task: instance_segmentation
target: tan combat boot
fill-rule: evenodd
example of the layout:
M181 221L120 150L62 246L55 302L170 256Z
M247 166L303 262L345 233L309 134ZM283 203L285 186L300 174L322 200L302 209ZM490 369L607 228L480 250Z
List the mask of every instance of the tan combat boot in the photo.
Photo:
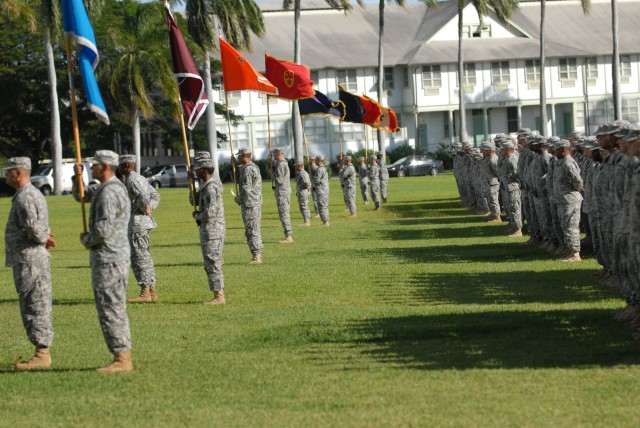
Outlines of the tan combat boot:
M97 369L97 372L104 373L130 372L134 369L133 368L131 356L131 350L128 350L114 355L114 359L112 363L105 367Z
M310 226L310 219L306 218L308 219L304 219L304 223L300 225L302 226L300 227L306 227Z
M516 229L511 233L507 235L507 236L511 238L522 237L523 235L521 229Z
M141 291L138 297L130 299L127 300L128 303L144 303L153 302L151 292L149 287L145 286L141 286Z
M49 348L45 347L37 346L35 351L35 355L28 361L23 363L19 363L15 365L16 370L45 369L51 367L51 360Z
M355 213L351 214L346 218L353 219L357 218L357 214Z
M255 253L249 263L250 264L261 264L262 262L262 257L261 253L257 253L256 255Z
M289 244L294 242L292 238L292 236L288 235L283 240L277 241L281 244Z
M329 221L327 221L323 223L322 226L325 227L330 227L330 225Z
M566 262L576 262L581 261L581 258L579 252L571 250L568 255L561 259L561 261Z
M150 295L152 302L156 302L158 299L158 297L157 292L155 287L151 288L150 286Z
M214 291L214 297L212 300L203 302L206 305L219 305L224 304L226 303L223 289L219 291Z
M502 223L502 220L500 216L496 216L498 217L489 217L487 221L489 223Z

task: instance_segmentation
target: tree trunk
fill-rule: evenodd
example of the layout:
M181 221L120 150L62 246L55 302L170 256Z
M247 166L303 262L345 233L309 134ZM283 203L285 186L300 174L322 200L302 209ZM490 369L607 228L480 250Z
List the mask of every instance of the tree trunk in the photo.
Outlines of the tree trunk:
M44 45L47 61L47 67L50 98L50 118L51 122L50 139L50 148L53 167L53 172L54 186L53 193L56 195L61 195L63 190L62 157L62 149L60 125L60 119L57 88L57 80L53 50L51 42L49 26L43 18Z
M379 7L379 39L378 62L378 79L377 84L378 102L382 105L384 85L384 60L383 62L384 50L383 46L384 40L384 16L385 0L380 0ZM382 129L377 129L378 147L378 151L385 151L386 146L385 133Z
M617 0L611 0L612 20L613 51L612 58L612 88L613 96L614 120L621 120L621 109L620 78L619 67L620 69L618 27L617 4Z
M206 49L204 52L204 80L207 99L209 100L209 105L206 112L206 133L209 151L213 160L215 168L214 175L219 178L219 174L217 148L217 140L215 107L213 99L210 59L210 53Z
M546 57L545 52L545 35L544 31L545 23L545 18L546 0L541 0L540 11L541 9L540 28L540 86L539 90L540 96L540 117L541 127L540 131L542 136L546 137L548 136L547 115L546 88L546 80L545 61Z
M140 111L138 107L134 105L132 108L132 115L131 120L133 143L133 151L136 158L136 173L140 173L140 164L141 160L140 145L140 139L141 141L140 132Z
M297 101L292 101L292 127L294 139L294 157L296 162L302 162L304 158L303 136L302 125L298 103ZM294 26L295 30L294 41L294 62L299 64L301 61L301 54L300 27L299 29L300 21L300 17L301 9L300 0L295 0L294 11Z
M462 143L467 141L466 119L466 115L464 97L464 66L463 43L463 11L465 4L465 0L459 0L458 7L458 69L459 102L459 119L460 123L459 132L459 138Z

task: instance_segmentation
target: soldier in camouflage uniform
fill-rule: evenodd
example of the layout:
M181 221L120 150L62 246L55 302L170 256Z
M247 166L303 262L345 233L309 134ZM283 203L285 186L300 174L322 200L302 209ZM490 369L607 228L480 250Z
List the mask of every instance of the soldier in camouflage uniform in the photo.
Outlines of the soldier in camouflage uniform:
M319 218L320 217L318 205L318 199L316 191L315 186L312 185L311 195L315 213L314 218ZM314 178L317 174L318 166L316 162L315 158L312 157L308 159L309 163L310 172L309 172L311 180L313 184Z
M196 163L196 173L199 180L203 183L199 190L198 209L193 212L193 217L199 227L199 234L204 263L204 269L207 275L209 287L213 294L213 299L204 303L208 305L219 305L225 303L224 286L224 279L222 269L222 256L226 226L224 215L223 194L221 186L216 185L214 178L214 164L211 159L201 158Z
M346 203L350 213L349 218L356 218L356 173L355 168L352 164L352 160L351 156L347 156L344 158L345 166L340 173L340 178Z
M583 189L583 182L580 176L580 171L578 166L574 159L570 156L571 151L570 144L567 140L562 140L556 144L555 154L558 161L555 166L553 186L558 207L558 212L564 234L564 240L565 252L561 254L563 261L569 262L580 261L580 233L579 229L580 213L580 208L582 199L581 192Z
M15 190L5 232L5 246L6 266L13 269L14 284L19 298L21 316L28 338L35 347L35 354L29 361L16 364L16 370L49 368L51 364L50 349L54 335L52 320L52 290L49 249L56 246L49 229L47 204L41 192L30 183L31 160L25 157L16 157L8 160L6 171L7 184Z
M359 164L358 175L360 188L362 197L365 205L369 205L369 195L368 193L369 181L365 159L364 157L359 157L358 160Z
M384 151L380 151L377 153L378 167L380 171L380 196L383 204L387 202L387 190L389 179L389 175L388 170L386 164L386 154Z
M377 158L374 154L369 157L370 164L368 168L368 174L369 176L371 197L374 203L374 210L380 210L380 177L379 168L377 164Z
M128 372L133 370L131 355L131 338L129 320L126 311L126 293L130 262L130 248L127 235L131 209L126 187L114 176L119 163L117 154L108 150L100 150L95 153L95 162L91 167L93 177L103 184L85 187L85 199L91 203L89 225L89 232L80 235L80 241L90 252L93 290L100 323L107 345L114 358L112 364L97 370L101 372ZM76 200L80 199L77 179L74 182L73 193ZM74 168L76 176L82 175L82 164L76 164Z
M240 206L248 245L252 254L252 258L249 263L252 264L262 264L262 259L263 245L262 241L261 228L262 190L262 181L259 168L251 161L251 152L247 149L240 149L236 154L238 163L240 163L240 175L238 180L239 186L239 194L235 196L234 200Z
M485 179L487 184L486 189L486 198L490 214L486 221L493 223L501 223L501 212L499 200L499 190L500 186L498 164L498 157L496 154L496 148L494 142L487 142L480 146L484 157L483 166L483 170L485 174Z
M518 163L518 158L514 151L514 147L513 143L509 141L502 142L502 151L504 158L501 171L501 180L505 189L508 193L508 204L506 208L511 226L509 237L521 237L522 233L521 200L519 183L517 171Z
M290 171L288 164L284 157L284 151L276 148L273 152L276 163L275 164L273 170L274 193L278 209L279 217L284 230L285 238L278 243L284 244L293 243L292 234L292 229L290 217L290 198L291 194Z
M303 217L304 222L301 226L307 227L310 226L310 213L308 201L309 194L312 188L311 181L309 174L305 171L303 162L298 162L295 164L296 172L296 194L300 211Z
M324 165L324 156L319 154L316 158L317 169L312 178L312 183L316 193L319 214L322 221L322 226L328 227L330 226L329 219L329 177L326 169Z
M158 226L151 215L152 211L156 209L161 198L158 193L143 176L135 172L136 155L121 155L119 169L125 183L131 204L131 213L128 234L131 251L131 266L135 277L141 288L139 297L127 300L131 303L145 303L157 301L155 268L150 252L149 232Z

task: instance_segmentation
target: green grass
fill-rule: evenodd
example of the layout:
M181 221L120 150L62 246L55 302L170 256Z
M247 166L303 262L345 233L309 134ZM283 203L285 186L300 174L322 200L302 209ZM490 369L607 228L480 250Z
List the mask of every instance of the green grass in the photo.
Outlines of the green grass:
M55 340L52 350L53 370L22 374L13 370L13 355L30 356L33 350L24 333L10 269L0 269L0 411L2 426L322 426L572 426L638 426L637 398L640 393L640 345L631 340L632 330L611 317L624 304L615 292L595 285L590 274L598 268L592 258L576 264L563 264L540 250L527 248L504 236L503 226L489 224L459 207L452 175L390 180L390 202L378 213L358 201L358 219L347 220L337 179L331 181L331 228L321 228L315 218L311 228L302 228L297 205L292 205L295 244L277 245L283 235L272 194L266 186L263 213L264 265L251 266L239 210L228 189L225 193L227 232L224 253L227 306L206 308L201 302L210 297L202 263L196 226L191 218L185 189L161 189L162 200L156 216L159 228L152 233L152 252L156 261L160 302L153 305L130 305L135 373L122 375L101 375L93 371L111 360L99 328L91 291L88 253L77 241L81 228L79 206L70 196L48 197L51 225L59 245L52 253ZM5 223L11 200L0 199L0 223ZM139 290L131 274L129 296Z

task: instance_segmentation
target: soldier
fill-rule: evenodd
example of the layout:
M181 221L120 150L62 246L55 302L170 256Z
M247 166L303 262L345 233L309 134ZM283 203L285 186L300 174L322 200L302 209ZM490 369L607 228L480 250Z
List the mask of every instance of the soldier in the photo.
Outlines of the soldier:
M542 136L535 137L540 142L537 146L537 157L532 167L532 192L534 199L534 206L539 223L541 237L540 248L551 251L552 242L554 238L553 224L551 218L551 210L548 198L546 183L550 160L553 156L549 151L546 138Z
M380 151L377 153L378 167L380 170L380 196L383 203L387 203L387 188L389 180L389 175L388 170L386 164L386 154L384 151Z
M341 172L340 177L346 204L350 213L349 218L356 218L356 187L355 189L356 173L355 168L352 164L352 160L351 156L344 156L345 166Z
M285 238L278 243L284 244L293 243L292 234L292 229L290 217L290 198L291 194L290 173L288 164L284 157L284 151L280 149L274 149L274 157L276 162L273 169L274 193L276 200L280 220L284 230Z
M502 223L499 199L499 190L500 186L498 164L498 157L496 154L496 148L494 142L485 142L481 147L484 157L483 168L487 183L486 197L490 214L487 220L490 223Z
M515 145L509 141L502 142L502 153L504 157L501 172L501 181L505 187L506 192L508 192L508 204L506 208L511 226L508 237L522 237L522 231L521 202L520 189L517 170L518 166L518 158L514 153Z
M369 157L370 164L368 170L370 185L371 197L374 203L374 210L376 211L380 210L380 177L379 168L377 164L377 158L374 154Z
M50 255L47 250L55 247L55 242L49 230L47 205L43 194L30 183L31 159L24 157L9 158L6 169L7 184L15 190L5 232L5 248L6 266L13 269L14 284L19 298L21 316L28 338L35 347L35 354L29 361L16 364L16 370L24 370L49 368L51 364L50 349L54 335L52 320L52 288L50 268Z
M558 213L564 234L564 240L565 252L561 254L562 260L568 262L580 261L580 233L579 229L580 213L580 207L582 199L581 193L583 189L583 182L580 176L580 171L578 165L571 156L571 147L569 141L565 140L561 140L556 144L555 153L557 161L554 172L554 186L555 197L558 207Z
M315 158L308 158L310 170L310 178L313 184L314 177L317 175L318 166L317 166ZM315 218L319 218L320 216L318 206L316 190L314 186L312 186L312 190L311 194L314 208Z
M135 172L136 155L121 155L120 160L119 171L124 179L131 205L131 213L128 231L128 236L131 249L131 266L135 277L141 288L138 298L127 299L127 303L142 303L155 302L158 298L156 290L156 277L154 265L150 252L149 232L158 226L151 215L152 211L156 209L160 200L159 194L144 177Z
M361 193L365 206L369 204L369 195L368 193L369 181L365 159L364 157L359 157L358 160L359 164L358 175Z
M80 241L90 252L90 260L92 275L92 285L101 328L107 345L114 358L111 364L98 370L98 372L129 372L133 370L131 355L131 336L128 316L126 310L126 293L130 262L130 248L127 235L131 209L126 187L117 179L115 174L119 164L117 154L109 150L97 150L94 157L95 162L91 168L93 177L103 184L85 187L85 199L91 203L89 225L89 232L80 234ZM78 183L74 178L73 185L73 193L76 200L80 199ZM82 175L83 164L75 164L74 169L76 176Z
M200 243L204 261L204 269L207 275L209 287L213 294L213 300L203 302L207 305L216 305L225 304L224 285L224 279L222 269L222 256L226 227L224 215L223 194L221 188L215 184L214 175L214 164L211 159L201 158L196 163L196 174L203 184L200 188L199 193L198 210L192 214L199 228Z
M310 226L310 212L308 202L308 198L312 188L311 181L309 174L305 171L303 162L296 162L295 166L296 170L296 194L300 211L303 217L304 223L300 226L306 227Z
M263 246L261 232L262 185L262 181L259 168L252 162L250 150L242 148L236 154L238 163L240 163L239 192L234 199L236 203L240 206L248 245L252 254L252 258L249 263L252 264L262 264L262 258Z
M316 160L317 168L312 179L313 187L316 193L319 214L322 222L322 226L328 227L330 226L329 219L329 211L328 207L329 195L329 177L326 169L324 165L325 160L323 155L317 155Z

